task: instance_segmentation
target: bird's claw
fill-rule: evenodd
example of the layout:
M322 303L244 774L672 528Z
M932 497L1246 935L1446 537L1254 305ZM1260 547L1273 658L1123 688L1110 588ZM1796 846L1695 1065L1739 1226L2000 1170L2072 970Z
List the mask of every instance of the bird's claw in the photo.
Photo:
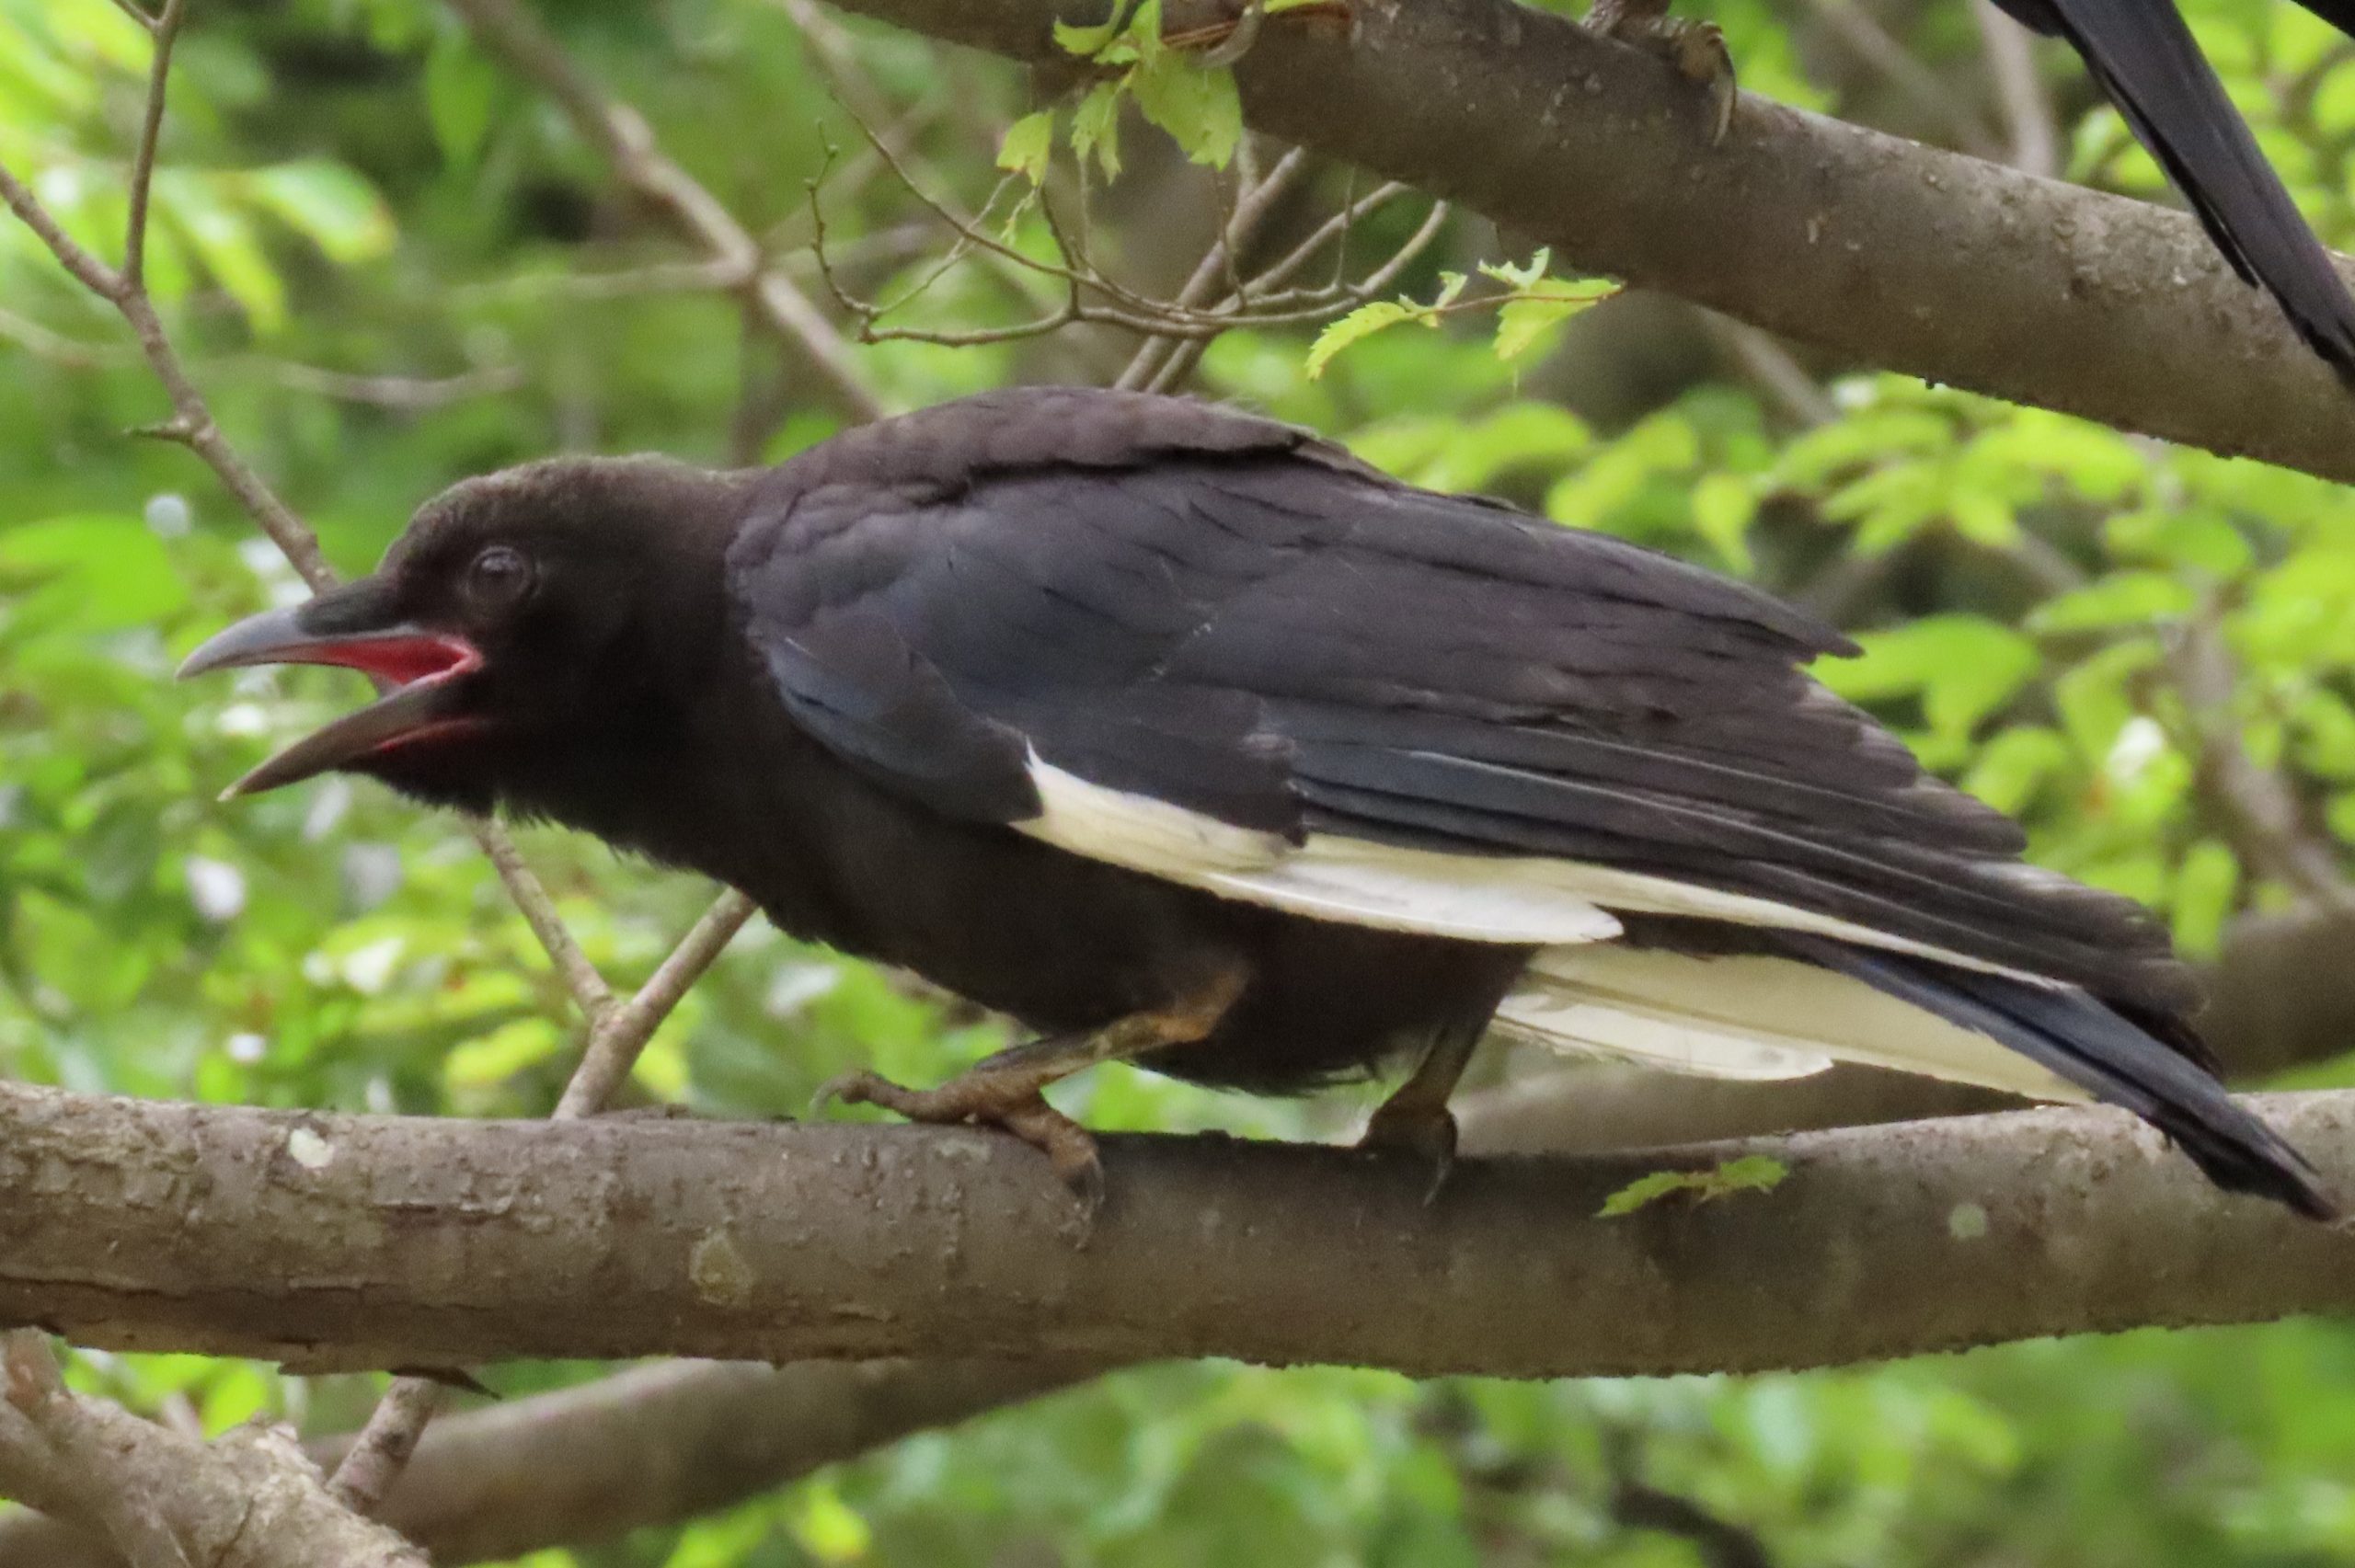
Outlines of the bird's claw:
M1427 1206L1436 1200L1453 1165L1458 1139L1455 1119L1442 1105L1437 1109L1385 1104L1375 1110L1359 1141L1359 1149L1412 1155L1427 1162L1432 1173L1423 1200Z
M898 1086L864 1069L846 1071L826 1081L813 1094L810 1108L812 1116L819 1116L834 1104L850 1105L876 1103L873 1095L877 1090L896 1090Z
M1667 16L1665 0L1597 0L1584 24L1594 34L1639 49L1667 62L1682 77L1706 90L1712 146L1721 143L1729 132L1739 97L1736 71L1721 30L1714 22Z
M1047 1103L1033 1082L999 1077L983 1069L969 1072L934 1090L913 1090L863 1069L844 1072L821 1086L813 1100L813 1114L832 1104L875 1105L927 1125L971 1125L997 1127L1039 1150L1079 1206L1084 1238L1105 1197L1106 1185L1096 1139L1087 1130Z

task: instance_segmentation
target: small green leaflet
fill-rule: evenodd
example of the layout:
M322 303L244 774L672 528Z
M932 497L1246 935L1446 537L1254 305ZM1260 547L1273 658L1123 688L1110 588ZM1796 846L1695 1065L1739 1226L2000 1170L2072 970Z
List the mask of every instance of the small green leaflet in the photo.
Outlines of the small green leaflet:
M1469 280L1465 274L1451 272L1442 274L1442 287L1440 295L1429 306L1407 298L1370 303L1327 325L1310 348L1305 362L1305 372L1310 379L1318 378L1333 357L1353 344L1403 321L1415 321L1428 326L1436 326L1443 312L1456 300Z
M1549 328L1589 308L1605 295L1577 296L1545 293L1510 298L1500 307L1492 349L1499 361L1511 361L1533 348Z
M1100 83L1090 88L1075 111L1071 137L1074 151L1084 160L1093 153L1107 180L1119 175L1118 128L1119 83Z
M1600 1218L1614 1218L1630 1214L1674 1193L1692 1193L1696 1203L1706 1203L1744 1191L1771 1192L1788 1175L1788 1166L1768 1156L1753 1155L1731 1160L1707 1171L1691 1172L1662 1171L1650 1173L1613 1193L1597 1212Z
M1459 273L1442 273L1444 286L1439 297L1427 306L1406 297L1364 304L1327 325L1312 346L1304 364L1307 376L1317 379L1336 353L1403 320L1435 327L1442 315L1463 310L1496 308L1499 314L1492 349L1499 361L1511 361L1543 341L1553 327L1616 292L1616 286L1600 282L1566 282L1540 290L1551 262L1550 249L1541 248L1524 264L1480 263L1478 274L1506 287L1503 293L1458 303L1469 279Z
M1052 147L1054 115L1051 109L1042 109L1024 116L1011 125L1003 137L996 159L997 168L1024 175L1034 186L1042 182L1048 171Z

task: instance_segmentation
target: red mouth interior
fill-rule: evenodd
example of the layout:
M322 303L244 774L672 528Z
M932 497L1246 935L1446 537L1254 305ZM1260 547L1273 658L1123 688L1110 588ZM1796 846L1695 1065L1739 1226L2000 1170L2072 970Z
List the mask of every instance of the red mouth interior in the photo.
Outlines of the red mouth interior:
M298 661L352 668L396 685L407 685L421 680L462 674L480 666L481 653L465 639L435 633L410 635L362 638L343 642L323 642L307 645L289 657Z

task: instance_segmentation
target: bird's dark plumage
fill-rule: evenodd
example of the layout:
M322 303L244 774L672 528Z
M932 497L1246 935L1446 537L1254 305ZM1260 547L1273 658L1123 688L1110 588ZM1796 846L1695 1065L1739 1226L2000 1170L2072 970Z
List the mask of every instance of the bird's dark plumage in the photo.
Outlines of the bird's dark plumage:
M2032 30L2067 40L2188 203L2219 250L2243 280L2272 295L2301 338L2345 381L2355 383L2355 302L2326 249L2315 235L2262 153L2171 0L1995 0L2002 9ZM2300 0L2307 11L2355 38L2355 6L2347 0Z
M1398 484L1292 428L1192 401L1041 388L982 395L846 433L769 472L709 475L651 460L550 462L463 485L425 508L374 579L225 632L192 666L306 658L376 669L410 683L260 769L261 784L341 764L432 801L548 817L746 888L786 930L901 966L1058 1036L1157 1017L1150 1065L1206 1082L1285 1090L1470 1039L1492 1016L1545 1037L1718 1070L1780 1070L1832 1054L2119 1103L2158 1124L2220 1182L2323 1212L2308 1168L2180 1049L2196 988L2146 911L2020 863L2017 828L1920 771L1901 744L1801 671L1844 639L1758 592L1623 542Z

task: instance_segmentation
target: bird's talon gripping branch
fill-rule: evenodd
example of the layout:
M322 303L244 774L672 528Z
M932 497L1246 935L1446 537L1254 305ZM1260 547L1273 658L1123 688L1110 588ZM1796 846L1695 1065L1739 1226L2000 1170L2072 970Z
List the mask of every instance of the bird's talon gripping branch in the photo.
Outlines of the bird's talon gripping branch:
M1002 1059L1041 1046L1059 1046L1063 1042L1042 1041L998 1054L947 1083L931 1090L910 1089L863 1069L847 1072L821 1086L813 1103L813 1112L832 1103L874 1105L922 1124L995 1127L1039 1150L1079 1202L1084 1219L1091 1219L1102 1202L1105 1185L1095 1139L1084 1127L1046 1103L1040 1090L1048 1078L1034 1068L1005 1065Z
M1595 0L1583 23L1591 33L1637 48L1665 60L1687 80L1706 89L1710 111L1711 144L1721 143L1729 129L1738 97L1736 71L1720 29L1712 22L1668 16L1668 0Z
M1477 1036L1456 1035L1435 1041L1411 1076L1374 1111L1358 1142L1361 1149L1397 1151L1426 1161L1432 1171L1425 1202L1434 1201L1452 1169L1457 1148L1457 1125L1447 1104L1477 1043Z

